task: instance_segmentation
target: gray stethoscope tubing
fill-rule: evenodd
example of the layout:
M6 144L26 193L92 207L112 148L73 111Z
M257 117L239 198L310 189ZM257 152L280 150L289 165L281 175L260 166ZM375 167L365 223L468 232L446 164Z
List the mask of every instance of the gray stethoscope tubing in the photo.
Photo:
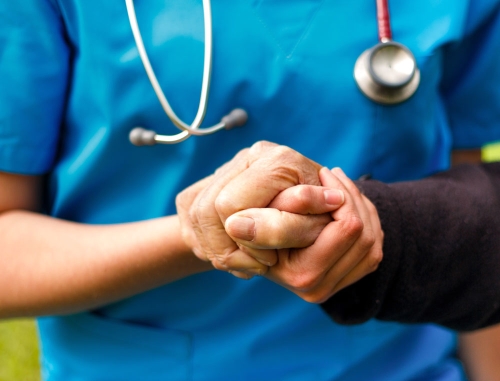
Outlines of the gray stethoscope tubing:
M418 88L420 81L420 74L415 58L409 49L403 45L392 41L392 36L388 6L388 0L376 0L380 43L362 53L356 62L354 69L354 77L359 88L369 99L382 104L397 104L403 102L412 96ZM206 114L212 67L212 21L210 0L203 0L204 26L205 39L203 76L199 107L195 119L191 125L186 124L175 114L161 88L147 55L137 21L133 0L125 0L130 24L140 57L152 86L165 112L175 126L183 131L175 135L159 135L155 132L138 127L130 131L129 140L136 145L173 144L181 142L193 135L201 136L211 134L223 129L228 129L245 124L248 118L246 111L241 109L235 109L221 119L221 122L213 126L201 129L199 128Z
M195 118L191 125L188 125L177 116L171 107L157 79L145 49L141 34L139 28L135 11L133 0L125 0L129 19L136 45L148 77L163 109L174 125L183 131L175 135L159 135L152 131L138 127L133 129L130 133L129 137L131 142L136 145L152 145L157 143L168 144L173 144L182 142L192 135L201 136L211 134L223 129L229 129L235 126L239 126L245 123L247 119L247 113L241 109L235 109L221 119L221 122L213 126L201 129L199 128L206 114L212 67L212 22L210 0L203 0L204 26L205 39L203 75L199 107Z

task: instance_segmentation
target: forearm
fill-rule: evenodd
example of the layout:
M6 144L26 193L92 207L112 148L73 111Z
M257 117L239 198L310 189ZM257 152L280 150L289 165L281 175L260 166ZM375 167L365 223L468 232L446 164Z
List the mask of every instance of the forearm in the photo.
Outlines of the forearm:
M323 306L338 322L350 324L359 323L374 317L381 319L408 323L433 322L459 330L470 330L500 322L500 213L500 165L486 166L470 166L458 168L421 181L387 185L376 182L358 183L378 209L385 235L384 248L384 258L378 270L354 285L340 292Z
M500 325L491 327L473 332L463 333L459 336L459 358L463 362L469 381L493 381L497 380L500 373L500 364L498 360L498 353L500 353Z
M176 216L134 223L115 225L85 225L60 220L25 211L11 211L0 214L0 264L0 318L71 313L89 309L140 293L187 276L210 269L210 265L197 259L181 239L179 223Z

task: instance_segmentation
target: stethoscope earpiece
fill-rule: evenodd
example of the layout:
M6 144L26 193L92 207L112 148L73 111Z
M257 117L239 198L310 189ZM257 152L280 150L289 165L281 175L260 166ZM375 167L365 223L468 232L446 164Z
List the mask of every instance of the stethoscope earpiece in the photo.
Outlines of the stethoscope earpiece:
M156 132L154 131L145 129L140 127L136 127L130 131L129 135L129 139L132 144L136 146L142 146L147 145L149 146L157 144L155 140Z
M200 100L197 113L194 120L191 124L187 124L176 115L161 88L147 54L140 31L138 24L133 0L125 0L131 28L138 52L152 86L164 111L175 126L183 132L173 135L159 135L154 132L138 127L132 130L129 135L129 140L135 145L153 145L158 143L165 144L173 144L182 142L192 135L201 136L211 134L223 129L229 129L233 127L243 125L247 119L247 114L244 110L236 109L222 119L220 123L210 127L200 128L207 110L208 98L212 68L212 22L210 0L203 0L203 7L205 40L204 59L202 85Z
M392 41L387 0L376 0L380 44L363 52L356 62L354 70L354 77L361 91L369 98L376 102L384 104L394 104L403 102L413 95L420 83L420 74L414 57L410 50L401 44ZM203 0L205 43L205 48L201 95L198 110L194 121L189 125L184 122L175 114L161 88L147 55L137 21L133 0L125 0L131 28L141 60L145 68L147 75L163 109L174 125L182 131L175 135L159 135L154 131L148 130L138 127L132 130L128 136L131 143L138 146L160 144L174 144L184 141L192 135L201 136L211 134L218 131L244 125L248 118L246 111L241 109L236 109L222 118L220 123L210 127L200 128L206 113L207 108L211 74L212 56L212 24L210 0Z
M141 127L137 127L131 130L129 134L129 141L136 146L151 146L157 144L175 144L183 141L192 135L206 135L224 129L228 130L237 127L242 126L248 121L248 115L246 111L240 108L231 110L231 112L223 117L220 122L212 127L201 130L188 131L184 131L175 135L160 135L152 130L147 130Z

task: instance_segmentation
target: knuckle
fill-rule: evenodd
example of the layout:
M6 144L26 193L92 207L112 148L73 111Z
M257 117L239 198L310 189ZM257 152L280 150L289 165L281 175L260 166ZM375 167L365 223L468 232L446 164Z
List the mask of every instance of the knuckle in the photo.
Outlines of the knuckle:
M278 210L275 210L276 214L274 218L269 218L267 226L265 233L266 238L265 241L268 246L275 249L279 249L286 246L288 242L288 233L294 228L289 224L288 226L285 222L287 219L287 214Z
M233 162L245 159L247 157L252 154L252 150L248 148L244 148L237 153L230 162L226 163L226 165L228 165Z
M237 258L235 258L235 253L237 253L237 247L235 244L234 247L230 246L223 248L221 252L215 253L214 252L214 257L227 268L232 267L234 267L235 262L237 262Z
M199 200L201 201L195 204L197 205L193 205L190 212L191 212L196 221L199 223L203 221L211 216L213 210L213 206L209 203L203 200Z
M372 248L376 241L375 235L372 229L365 229L362 236L361 241L361 245L363 249L367 250L371 248Z
M213 258L211 262L212 262L213 267L218 270L225 271L229 270L228 269L228 266L224 263L218 258Z
M318 304L322 303L329 299L330 295L326 292L322 290L318 291L306 293L305 292L302 296L303 299L309 303Z
M364 197L363 195L357 186L351 181L349 181L347 185L347 187L350 193L356 198L360 198Z
M214 205L216 212L220 215L228 216L238 211L233 202L231 194L223 190L222 190L216 198L214 204Z
M301 157L303 155L301 155L296 151L287 146L282 145L278 145L273 148L270 153L270 158L275 161L273 162L279 163L283 162L290 163L295 163L297 157Z
M313 192L311 188L307 186L296 186L295 189L293 197L294 197L294 202L299 210L306 212L309 212L311 208L311 203L313 199L314 201L314 196Z
M188 212L188 217L194 227L197 224L198 220L197 208L191 207Z
M373 249L368 258L368 269L371 273L377 270L383 258L383 252L381 248L380 248Z
M267 141L258 141L252 145L248 151L248 154L252 155L256 155L261 153L275 146L275 144Z
M230 162L227 162L220 167L215 170L214 174L215 176L219 176L221 174L225 172L230 165Z
M362 220L359 216L355 215L351 216L345 220L344 229L345 227L345 233L348 237L355 238L359 237L361 234L364 228L364 224Z
M305 273L301 273L297 274L291 279L290 284L294 289L302 291L305 294L311 294L307 291L313 289L317 284L318 283L316 277L311 274Z
M273 148L273 155L278 156L287 156L296 151L287 146L283 145L279 145Z

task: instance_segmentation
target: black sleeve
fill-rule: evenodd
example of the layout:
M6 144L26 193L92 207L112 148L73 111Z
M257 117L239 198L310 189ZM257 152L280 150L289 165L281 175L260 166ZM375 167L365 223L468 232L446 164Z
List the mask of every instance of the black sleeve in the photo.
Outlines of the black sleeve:
M343 324L355 324L364 322L371 318L406 323L417 323L432 322L457 330L473 330L500 322L500 163L480 165L463 165L420 181L397 183L389 185L374 181L360 181L356 182L361 191L376 205L385 235L383 248L384 257L377 271L338 293L321 306L337 322Z

